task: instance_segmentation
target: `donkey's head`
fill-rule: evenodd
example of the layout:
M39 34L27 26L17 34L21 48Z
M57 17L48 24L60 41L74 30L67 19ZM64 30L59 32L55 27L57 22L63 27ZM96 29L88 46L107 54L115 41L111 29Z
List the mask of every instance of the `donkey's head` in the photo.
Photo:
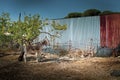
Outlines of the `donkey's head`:
M50 44L49 40L45 38L42 42L42 45L49 46Z

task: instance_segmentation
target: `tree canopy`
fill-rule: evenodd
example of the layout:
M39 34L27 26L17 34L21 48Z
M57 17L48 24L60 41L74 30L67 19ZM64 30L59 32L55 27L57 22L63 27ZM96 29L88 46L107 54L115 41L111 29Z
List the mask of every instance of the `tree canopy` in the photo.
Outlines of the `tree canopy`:
M69 13L65 18L73 18L78 17L82 17L82 13L78 12L71 12L73 13Z
M83 16L96 16L100 14L102 12L100 10L94 9L89 9L85 11L84 10Z
M109 10L106 10L102 12L101 11L100 15L106 15L116 13Z
M31 41L37 37L40 33L40 30L38 29L42 29L42 21L40 20L40 16L36 14L32 16L31 15L27 15L25 16L23 21L19 20L12 23L12 25L9 30L9 31L12 35L14 40L15 40L20 43L21 43L22 39L25 39L27 41Z
M8 40L7 42L13 41L18 43L21 44L22 44L23 40L25 40L27 42L31 42L36 38L38 37L36 36L39 36L42 30L45 25L52 25L55 31L56 30L64 30L68 27L65 27L68 25L60 25L59 23L53 22L52 24L48 24L45 19L45 21L44 21L41 19L39 14L29 15L25 15L23 18L23 20L21 20L21 15L19 15L19 19L16 21L11 21L8 13L2 13L0 16L0 41L2 44L5 40L5 43L7 39ZM52 36L54 35L49 35ZM49 34L51 34L50 32Z
M105 15L117 13L120 13L120 12L114 12L109 10L101 11L97 9L88 9L83 12L73 12L66 14L68 15L63 18L73 18L80 17L93 16Z
M0 14L0 44L3 43L9 42L12 38L10 37L12 36L8 36L4 34L8 31L8 30L11 25L9 13L4 13Z

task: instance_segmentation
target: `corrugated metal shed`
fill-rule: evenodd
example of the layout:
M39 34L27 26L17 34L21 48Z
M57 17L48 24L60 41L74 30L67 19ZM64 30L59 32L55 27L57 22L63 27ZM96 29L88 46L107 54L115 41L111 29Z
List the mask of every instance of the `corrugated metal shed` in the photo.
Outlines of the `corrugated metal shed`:
M61 32L61 34L62 36L58 38L55 39L54 43L57 43L62 44L66 46L66 45L70 45L67 43L71 42L73 48L76 48L85 49L87 48L85 47L90 45L90 41L92 38L93 42L92 45L95 46L95 47L100 45L100 18L99 16L96 16L92 17L87 17L73 18L67 19L53 20L60 24L66 24L67 26L67 30ZM50 31L50 27L48 26L46 27L44 27L44 29L46 32ZM40 38L41 39L45 37L45 34L42 34Z
M76 48L80 48L84 49L83 48L85 49L87 45L88 46L90 45L90 41L92 38L93 42L93 46L95 46L95 47L100 45L100 35L99 37L100 33L100 18L99 16L96 16L92 17L85 17L77 18L65 19L57 20L55 21L61 24L67 24L68 27L66 31L63 32L61 37L55 40L60 43L65 43L69 41L73 42L72 43L72 47Z
M115 48L120 42L120 14L112 14L108 15L96 16L87 17L73 18L67 19L63 19L53 20L59 23L60 24L66 24L67 26L67 30L60 32L62 33L60 38L56 38L54 42L53 42L54 44L59 43L64 45L70 41L71 41L72 47L77 48L86 49L86 46L89 45L91 38L93 41L93 46L95 47L100 46L104 47ZM44 27L44 31L49 32L52 27L50 26L46 26L48 27ZM40 35L39 39L41 39L45 37L47 35L43 34L41 35Z

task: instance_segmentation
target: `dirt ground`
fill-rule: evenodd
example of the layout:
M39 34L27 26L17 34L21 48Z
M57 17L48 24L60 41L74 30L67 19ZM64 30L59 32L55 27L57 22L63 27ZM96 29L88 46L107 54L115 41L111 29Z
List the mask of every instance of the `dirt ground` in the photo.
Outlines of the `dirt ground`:
M67 60L60 58L58 60L58 57L54 58L55 57L46 58L42 61L37 63L35 60L31 60L26 63L18 61L18 54L0 54L3 56L0 56L0 80L120 80L120 77L111 76L110 73L114 70L120 70L120 59L119 57L115 58L111 57L107 58L96 57L88 58L83 58Z

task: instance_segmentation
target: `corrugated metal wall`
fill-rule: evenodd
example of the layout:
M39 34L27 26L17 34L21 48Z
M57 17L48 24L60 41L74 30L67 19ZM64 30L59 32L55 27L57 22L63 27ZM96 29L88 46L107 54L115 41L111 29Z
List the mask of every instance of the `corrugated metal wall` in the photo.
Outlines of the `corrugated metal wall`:
M120 42L120 14L111 14L113 15L108 15L100 16L100 38L101 46L106 47L104 46L111 48L115 48Z
M60 43L65 43L71 41L72 43L72 47L77 48L83 48L85 49L87 45L88 47L90 43L90 39L93 39L93 45L95 46L99 46L100 44L100 20L99 16L96 16L92 17L84 17L78 18L66 19L56 20L56 22L58 22L62 24L67 24L68 27L66 31L63 32L61 37L55 40Z
M86 46L90 44L90 39L93 39L93 46L100 46L104 47L115 48L120 42L120 14L110 14L112 15L96 16L88 17L72 18L68 19L64 19L54 20L60 24L66 24L67 26L67 30L63 31L60 31L62 36L60 38L56 38L54 42L52 43L56 44L57 43L65 45L69 43L71 40L72 47L75 48L79 48L86 49ZM44 31L48 32L52 29L53 29L52 27L48 25L48 26L43 28ZM39 41L47 36L49 37L49 35L44 34L40 34L38 41ZM54 33L56 32L52 32L52 34ZM50 21L51 23L51 20Z
M93 43L92 41L94 47L99 46L100 44L100 18L99 16L95 16L93 17L86 17L76 18L66 19L54 20L57 22L61 24L66 24L67 26L67 30L63 31L61 31L61 35L63 35L59 38L56 38L55 43L64 44L64 45L70 42L71 40L72 47L75 48L79 48L86 49L86 46L89 46L90 42L90 39L93 39ZM47 26L47 27L43 29L47 32L50 30L50 27ZM45 36L45 34L42 34L40 38L40 39L44 38L42 37Z

